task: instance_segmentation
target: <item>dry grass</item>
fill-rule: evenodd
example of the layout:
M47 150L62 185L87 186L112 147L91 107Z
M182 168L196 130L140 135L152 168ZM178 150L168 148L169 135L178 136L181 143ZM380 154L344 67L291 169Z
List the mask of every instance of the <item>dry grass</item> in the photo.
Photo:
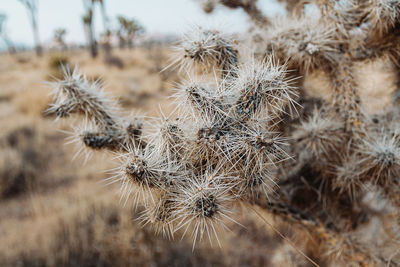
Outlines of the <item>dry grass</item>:
M1 146L2 152L0 155L0 197L7 198L20 194L39 186L43 184L46 180L43 176L47 173L46 171L50 156L50 151L44 150L43 149L45 142L40 134L34 126L26 125L13 130L1 139Z

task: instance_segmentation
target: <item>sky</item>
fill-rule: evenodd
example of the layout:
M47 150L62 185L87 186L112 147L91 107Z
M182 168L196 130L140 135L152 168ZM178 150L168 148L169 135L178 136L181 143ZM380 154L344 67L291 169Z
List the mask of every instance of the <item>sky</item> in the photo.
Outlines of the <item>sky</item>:
M116 15L122 15L135 18L143 24L149 34L181 34L195 25L215 26L223 30L234 32L244 31L247 27L248 19L242 10L231 10L220 6L213 14L209 15L203 12L198 1L194 0L105 0L106 10L108 16L113 24L116 24L115 19ZM81 44L85 42L84 32L81 18L84 13L83 0L38 0L39 4L38 12L39 14L39 34L42 42L49 42L53 36L54 30L58 28L64 28L67 30L66 41L69 43L76 43ZM18 0L0 0L0 12L7 15L6 29L9 37L15 44L22 44L30 46L33 44L33 35L26 9ZM267 14L272 15L283 13L284 8L274 0L259 0L258 6ZM103 31L100 9L98 7L95 11L95 20L96 34Z

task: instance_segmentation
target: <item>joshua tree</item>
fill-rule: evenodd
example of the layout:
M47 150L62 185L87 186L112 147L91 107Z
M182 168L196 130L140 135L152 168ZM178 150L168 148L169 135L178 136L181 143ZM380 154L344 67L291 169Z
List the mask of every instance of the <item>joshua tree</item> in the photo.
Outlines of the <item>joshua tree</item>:
M88 43L88 46L90 50L91 55L94 59L96 57L98 53L98 49L94 31L93 24L94 8L95 0L83 0L84 7L85 9L85 13L83 17L82 18L86 35Z
M84 7L85 9L85 13L83 17L82 18L88 42L88 45L90 49L91 56L94 58L96 57L98 53L98 49L97 42L95 37L94 26L93 24L95 8L96 3L100 4L101 9L104 28L105 33L109 32L108 25L108 20L105 9L105 1L103 0L83 0Z
M11 54L16 53L15 48L13 44L10 39L9 39L6 31L5 24L7 19L7 15L5 14L1 14L0 12L0 38L3 39L3 40L7 46L8 50L10 53Z
M64 28L59 28L54 31L54 41L58 43L64 50L67 46L65 42L65 36L67 33L66 29Z
M130 48L132 48L135 37L143 33L144 29L142 25L135 19L130 19L123 16L119 16L117 17L119 24L119 30L117 31L120 41L120 47L124 47L126 44Z
M257 24L249 36L239 41L218 31L199 28L193 33L186 35L178 49L174 61L191 78L179 87L176 97L177 113L173 117L160 119L156 126L153 120L146 128L144 120L121 117L113 101L104 95L98 82L90 82L76 71L67 71L65 79L54 84L55 103L50 110L62 118L76 112L86 117L84 131L77 131L76 140L91 150L110 150L121 154L121 166L113 179L121 182L124 196L142 204L146 208L141 218L168 236L183 228L185 233L192 230L194 241L207 237L211 240L232 218L232 212L240 202L247 207L246 212L254 211L267 223L263 213L269 213L287 224L294 233L303 234L297 239L298 251L314 265L351 266L398 266L400 262L399 248L400 210L400 170L399 107L390 105L376 113L368 109L370 103L363 103L361 83L364 79L358 68L369 63L378 72L379 66L370 62L385 61L385 71L395 71L400 61L400 2L392 0L362 0L332 1L310 0L287 4L289 12L285 18L271 20L257 12L247 12ZM255 1L239 0L216 1L228 7L255 10ZM239 48L240 41L252 46L253 54ZM309 95L309 87L321 89L313 99ZM190 69L202 69L200 77L193 77ZM308 16L306 5L312 5L316 12ZM398 78L393 74L391 83L396 84Z
M104 31L106 34L109 30L109 23L108 18L106 12L105 4L105 0L97 0L97 1L100 5L102 16Z
M40 42L39 32L38 25L38 0L17 0L19 1L26 7L32 28L34 37L35 48L37 56L41 56L42 54L42 48Z

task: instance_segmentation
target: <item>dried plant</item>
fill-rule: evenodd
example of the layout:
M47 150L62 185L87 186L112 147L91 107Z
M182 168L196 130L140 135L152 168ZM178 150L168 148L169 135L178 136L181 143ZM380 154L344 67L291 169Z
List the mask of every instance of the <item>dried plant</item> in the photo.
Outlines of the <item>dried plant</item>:
M84 114L89 129L76 135L90 149L108 149L121 154L122 163L114 180L122 181L123 195L143 203L146 208L142 216L145 223L152 223L157 230L170 235L182 228L185 233L191 232L195 241L204 238L212 240L229 221L234 222L234 211L240 202L249 207L255 205L278 218L300 233L309 233L304 241L313 240L314 248L306 251L313 259L307 258L315 265L330 262L334 264L361 266L397 266L400 262L398 254L399 240L393 233L399 230L399 140L398 107L394 106L372 115L361 101L359 84L354 72L357 64L384 57L390 64L399 64L400 2L391 0L305 1L301 4L287 1L289 13L285 18L275 19L273 23L251 11L255 9L255 1L235 1L217 1L231 8L243 8L255 20L258 30L251 32L258 38L248 38L254 47L254 55L245 56L235 39L216 30L197 28L194 33L186 35L178 49L172 64L189 74L189 79L178 87L176 95L177 114L142 127L143 122L128 123L129 119L122 118L111 100L103 94L99 82L91 82L77 72L66 72L66 78L54 84L55 105L49 110L64 118L73 113ZM317 73L323 73L330 80L331 96L315 101L307 97L304 81ZM319 13L311 19L305 6L311 6ZM206 11L211 12L215 2L206 1Z

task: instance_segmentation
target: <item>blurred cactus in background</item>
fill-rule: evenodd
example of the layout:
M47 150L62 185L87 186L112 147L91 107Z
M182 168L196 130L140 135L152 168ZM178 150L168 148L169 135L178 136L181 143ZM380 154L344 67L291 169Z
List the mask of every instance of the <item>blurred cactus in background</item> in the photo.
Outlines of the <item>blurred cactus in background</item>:
M369 109L369 103L362 103L362 81L355 67L383 59L387 67L397 71L400 60L400 2L392 0L302 1L286 1L287 15L273 20L263 15L256 5L256 1L242 0L207 1L202 5L208 14L219 4L232 8L242 8L256 25L241 41L216 30L199 27L183 38L171 65L177 66L190 77L178 87L175 97L176 114L149 121L122 116L113 100L103 92L101 83L89 81L77 71L66 70L65 79L54 83L55 104L49 110L62 118L77 112L84 116L85 126L72 138L81 144L79 149L109 150L120 155L121 164L112 180L121 182L123 197L145 206L141 219L155 226L156 230L170 236L181 229L186 234L191 231L194 242L205 238L218 241L218 235L228 222L235 222L234 211L240 208L238 202L255 210L263 210L289 225L302 238L296 238L298 246L311 258L314 265L395 266L400 264L399 248L400 166L399 125L398 106L389 104L378 112ZM314 77L327 81L329 92L319 91L311 97L307 90ZM252 53L241 47L241 42L251 48Z
M262 27L267 26L270 22L269 20L256 5L257 0L201 0L203 10L207 13L212 13L215 7L219 4L232 9L241 8L250 18L257 26Z
M125 17L120 15L121 16L117 16L118 24L119 22L119 27L117 31L117 34L119 38L119 44L120 48L124 48L126 46L130 48L134 47L133 46L133 42L136 37L137 36L141 35L144 31L144 27L140 24L140 22L133 18L131 19Z
M99 3L101 10L103 25L105 33L106 32L109 30L109 19L107 15L105 4L105 0L97 0L98 4Z
M53 38L56 43L64 50L66 50L68 48L66 43L65 41L65 37L67 33L67 30L64 28L59 28L54 31L54 34Z
M94 22L95 8L96 4L99 4L101 9L102 16L104 28L104 31L107 32L108 30L108 19L106 14L105 5L105 1L103 0L83 0L84 7L85 11L85 13L82 18L82 20L88 44L88 47L90 51L92 58L93 58L97 57L98 51L98 44L96 38L95 39Z

